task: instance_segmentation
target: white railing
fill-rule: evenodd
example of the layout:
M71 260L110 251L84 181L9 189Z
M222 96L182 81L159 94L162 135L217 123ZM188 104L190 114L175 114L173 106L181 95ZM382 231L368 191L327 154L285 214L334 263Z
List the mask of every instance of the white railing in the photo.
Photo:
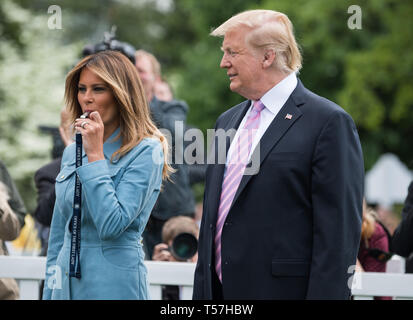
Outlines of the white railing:
M406 299L413 300L413 274L393 273L383 273L364 272L360 273L356 273L353 277L352 294L355 300L372 300L374 296L389 296L399 300Z
M46 258L42 257L14 256L0 256L0 278L13 278L18 281L20 289L20 300L35 300L39 299L39 285L41 280L44 280L45 276ZM195 267L195 263L168 262L144 261L148 271L148 278L150 294L151 299L156 300L160 300L162 296L162 285L175 285L180 286L180 295L182 300L188 300L192 299L192 290Z
M374 273L367 272L363 273L357 273L353 276L352 289L352 293L355 299L373 299L373 296L391 296L400 299L413 299L413 274L393 273ZM45 273L46 257L10 256L0 256L0 278L14 278L19 281L20 291L20 298L23 300L35 300L39 298L39 282L44 279ZM177 285L181 287L181 299L186 300L190 300L192 296L192 290L195 267L195 263L167 262L145 261L148 271L148 279L150 287L150 295L153 300L161 300L162 285Z

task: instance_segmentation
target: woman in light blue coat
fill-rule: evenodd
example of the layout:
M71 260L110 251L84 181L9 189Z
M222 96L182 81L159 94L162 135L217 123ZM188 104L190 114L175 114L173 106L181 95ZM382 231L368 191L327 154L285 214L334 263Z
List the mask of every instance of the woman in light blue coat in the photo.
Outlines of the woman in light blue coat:
M167 162L167 141L151 120L141 83L134 65L120 53L112 51L103 51L84 58L69 73L66 79L65 98L67 110L71 113L76 131L83 136L82 166L76 167L75 144L69 145L64 151L60 172L56 180L56 198L50 234L43 299L148 299L147 271L145 267L141 236L161 188L162 179L166 179L171 169ZM80 225L73 219L75 180L76 175L81 184L81 214ZM89 118L79 119L84 112L90 112Z

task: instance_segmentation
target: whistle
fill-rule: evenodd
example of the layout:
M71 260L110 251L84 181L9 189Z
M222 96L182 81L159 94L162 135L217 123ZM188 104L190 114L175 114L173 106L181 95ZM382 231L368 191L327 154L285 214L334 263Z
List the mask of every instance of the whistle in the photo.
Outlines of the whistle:
M84 119L88 118L91 112L89 111L86 112L80 116L80 119Z

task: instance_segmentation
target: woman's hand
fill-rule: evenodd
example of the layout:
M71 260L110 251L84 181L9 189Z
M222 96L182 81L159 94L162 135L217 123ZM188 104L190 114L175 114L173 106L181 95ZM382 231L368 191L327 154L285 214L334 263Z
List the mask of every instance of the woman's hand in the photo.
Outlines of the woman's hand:
M104 125L99 113L96 110L89 115L89 118L83 119L79 118L75 120L75 129L81 133L83 141L83 147L88 157L88 162L91 162L99 160L104 160L103 145Z

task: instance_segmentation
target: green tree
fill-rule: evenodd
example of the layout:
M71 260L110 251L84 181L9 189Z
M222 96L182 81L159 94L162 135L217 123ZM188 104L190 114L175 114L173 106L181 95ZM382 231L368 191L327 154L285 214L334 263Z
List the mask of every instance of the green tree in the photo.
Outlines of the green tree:
M67 71L76 59L76 52L80 49L75 45L62 45L61 40L63 33L59 30L49 30L47 26L47 15L35 15L9 1L3 1L0 5L0 11L5 18L0 24L0 30L8 30L0 43L0 158L5 162L18 186L29 212L33 212L36 202L36 194L34 188L33 179L34 171L50 160L51 138L40 133L38 129L38 125L58 125L60 111L63 105L64 78Z
M348 0L338 2L326 0L269 1L263 2L263 7L284 12L289 16L295 27L297 37L303 51L304 62L300 77L308 88L336 102L351 114L358 127L365 157L366 169L370 168L383 152L392 152L396 154L413 169L413 153L403 137L411 136L413 132L411 108L413 104L413 88L411 83L413 58L411 54L413 46L410 40L413 32L411 16L413 12L413 3L406 1L389 0L359 1L355 2ZM362 11L362 30L349 29L347 23L351 15L347 10L352 5L358 5Z

